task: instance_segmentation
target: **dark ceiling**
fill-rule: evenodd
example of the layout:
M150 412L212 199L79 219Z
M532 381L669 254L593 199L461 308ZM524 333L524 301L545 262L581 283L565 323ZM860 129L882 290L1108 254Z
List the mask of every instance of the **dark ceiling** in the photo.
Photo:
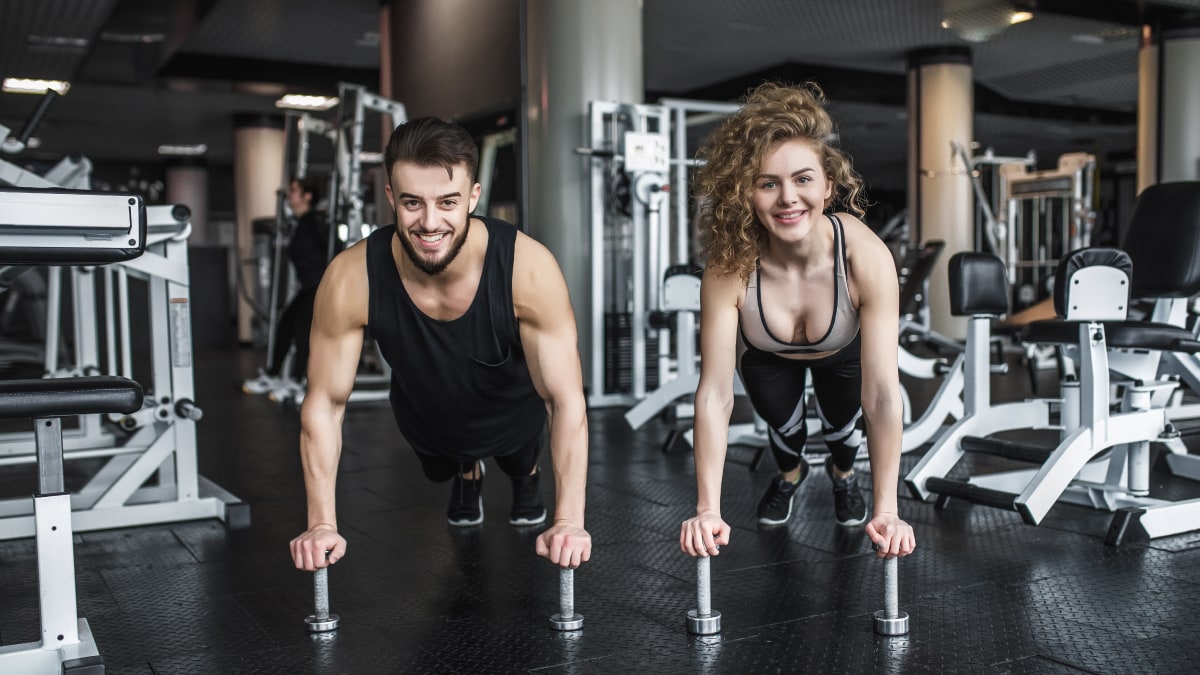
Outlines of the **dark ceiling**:
M1001 154L1022 155L1033 149L1046 167L1065 151L1093 151L1108 168L1133 158L1137 101L1137 68L1140 28L1146 22L1167 26L1194 19L1199 0L644 0L644 58L647 101L667 96L729 101L764 76L816 80L826 89L843 143L866 178L884 189L903 190L906 152L905 56L911 49L944 44L970 46L976 82L975 141ZM206 143L210 164L231 162L233 113L274 111L273 102L282 90L332 93L337 81L359 82L379 91L379 2L373 0L6 0L0 3L0 75L69 79L71 92L55 102L36 133L43 145L23 156L43 160L79 151L97 162L158 162L157 147L163 143ZM0 124L18 130L37 103L37 97L0 94ZM1035 12L1032 20L1010 26L980 42L969 41L940 25L947 17L973 40L992 30L1014 7ZM44 39L57 37L77 38L66 44Z

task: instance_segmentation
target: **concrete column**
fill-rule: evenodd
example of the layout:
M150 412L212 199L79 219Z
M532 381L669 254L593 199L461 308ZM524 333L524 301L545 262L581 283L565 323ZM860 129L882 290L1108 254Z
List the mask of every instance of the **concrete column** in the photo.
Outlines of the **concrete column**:
M1200 179L1200 108L1200 89L1195 85L1200 79L1200 26L1173 27L1160 30L1148 26L1143 28L1142 46L1139 53L1138 182L1138 192L1154 183Z
M202 161L184 159L168 163L165 175L165 184L166 202L173 204L183 204L191 210L192 233L189 238L189 245L209 244L212 240L208 232L208 169Z
M638 0L522 0L525 72L523 155L528 158L527 175L529 213L523 218L526 231L547 246L555 255L565 275L579 330L579 342L585 380L590 379L591 340L590 274L588 162L573 151L588 143L587 111L590 100L643 103L642 1Z
M974 250L975 246L972 236L973 201L969 175L951 145L956 142L969 149L973 136L973 82L970 50L951 46L915 50L908 55L909 167L908 206L911 238L914 245L931 240L943 240L946 246L939 262L931 275L929 293L930 325L932 329L952 338L965 339L967 319L950 315L946 259L958 252Z
M235 215L237 232L238 272L247 292L252 292L257 274L257 264L253 257L253 221L260 218L269 218L275 215L278 191L283 183L285 131L283 115L237 114L234 121L234 169ZM238 293L237 332L239 343L253 342L253 312L243 295Z

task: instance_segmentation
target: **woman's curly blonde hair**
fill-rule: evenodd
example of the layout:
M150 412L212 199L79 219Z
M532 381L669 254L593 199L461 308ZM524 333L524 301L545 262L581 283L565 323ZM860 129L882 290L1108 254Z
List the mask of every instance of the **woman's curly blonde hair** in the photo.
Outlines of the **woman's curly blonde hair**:
M700 233L708 266L721 273L738 273L745 281L753 270L757 259L767 247L766 229L758 222L753 205L754 179L766 152L785 140L806 139L820 159L825 172L834 187L830 200L824 206L825 210L838 203L861 216L866 212L863 181L853 170L849 158L826 141L833 131L833 123L824 107L824 94L817 84L809 82L798 86L769 83L762 84L748 94L742 107L714 130L697 155L703 163L694 176L694 194L700 205Z

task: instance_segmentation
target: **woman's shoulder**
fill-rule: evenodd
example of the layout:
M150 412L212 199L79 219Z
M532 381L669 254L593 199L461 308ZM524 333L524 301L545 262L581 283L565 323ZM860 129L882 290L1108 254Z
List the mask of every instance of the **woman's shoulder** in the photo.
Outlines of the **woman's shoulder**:
M848 253L852 251L862 251L869 255L885 255L890 259L891 255L886 245L870 227L856 216L849 213L840 212L833 214L842 226Z

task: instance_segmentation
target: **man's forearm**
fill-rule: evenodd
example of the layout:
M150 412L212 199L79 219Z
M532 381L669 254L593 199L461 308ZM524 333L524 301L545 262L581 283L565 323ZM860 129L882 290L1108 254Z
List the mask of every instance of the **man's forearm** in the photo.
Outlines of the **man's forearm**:
M586 478L588 459L588 441L585 405L580 402L564 406L548 405L550 413L549 419L551 452L556 491L555 522L565 521L580 527L584 526Z
M307 501L308 528L322 524L336 527L336 479L341 447L336 425L306 423L301 434L300 445Z

